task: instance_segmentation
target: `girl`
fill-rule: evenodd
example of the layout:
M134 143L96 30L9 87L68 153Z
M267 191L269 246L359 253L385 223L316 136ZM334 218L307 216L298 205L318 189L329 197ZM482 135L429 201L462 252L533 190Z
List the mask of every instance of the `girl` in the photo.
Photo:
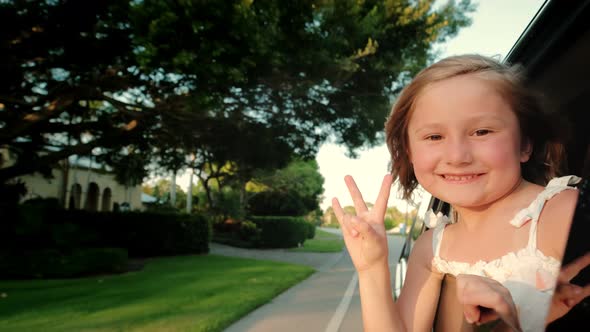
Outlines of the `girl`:
M388 146L392 160L391 175L385 176L377 201L371 211L367 209L361 194L350 176L344 178L355 205L356 216L345 213L335 197L331 203L343 230L345 242L358 274L365 331L430 331L433 325L443 276L448 273L457 276L459 302L463 304L465 320L480 324L499 316L513 330L539 331L544 329L545 317L559 272L560 263L578 193L567 185L576 181L576 177L553 178L558 172L562 149L557 140L559 134L533 94L523 87L522 78L516 70L492 59L474 55L447 58L421 71L401 93L385 125ZM451 223L442 222L418 238L409 260L406 280L397 303L393 301L387 255L387 243L383 221L391 184L397 179L407 200L418 184L434 196L450 204L453 210ZM590 290L568 285L566 278L560 292L562 300L552 306L551 320L559 317L589 294ZM492 315L481 307L493 308Z

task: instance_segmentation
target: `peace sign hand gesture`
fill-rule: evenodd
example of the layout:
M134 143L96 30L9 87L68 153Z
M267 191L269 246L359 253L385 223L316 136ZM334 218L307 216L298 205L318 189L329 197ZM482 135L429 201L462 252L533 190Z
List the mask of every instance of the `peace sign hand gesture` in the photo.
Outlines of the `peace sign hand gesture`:
M332 202L332 206L341 228L345 243L354 265L358 272L366 271L377 266L388 268L388 254L387 241L384 223L384 218L387 207L387 204L393 179L391 175L386 175L383 180L379 194L373 208L369 211L356 184L351 176L346 176L345 181L352 198L357 216L346 213L342 208L337 198L333 198Z
M566 265L561 267L551 305L547 318L547 322L551 322L565 315L576 305L590 295L590 285L579 286L569 282L580 273L580 271L590 265L590 253L589 252Z

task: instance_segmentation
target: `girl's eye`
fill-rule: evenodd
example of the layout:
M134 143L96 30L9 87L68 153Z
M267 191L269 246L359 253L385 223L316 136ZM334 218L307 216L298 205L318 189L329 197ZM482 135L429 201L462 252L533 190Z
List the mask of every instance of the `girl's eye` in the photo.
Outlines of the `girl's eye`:
M441 140L442 138L442 136L440 135L438 135L434 134L436 135L431 135L426 137L426 140L435 141Z
M486 129L478 129L480 130L476 130L474 133L475 136L483 136L488 134L492 132L491 131Z

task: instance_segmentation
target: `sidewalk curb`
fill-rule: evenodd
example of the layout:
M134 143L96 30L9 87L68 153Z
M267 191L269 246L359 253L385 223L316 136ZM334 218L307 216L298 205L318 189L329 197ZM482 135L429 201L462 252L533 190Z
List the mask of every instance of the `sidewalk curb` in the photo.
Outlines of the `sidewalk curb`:
M355 272L352 277L344 294L341 301L338 306L327 327L325 332L338 332L346 314L349 308L353 295L358 283L358 274Z

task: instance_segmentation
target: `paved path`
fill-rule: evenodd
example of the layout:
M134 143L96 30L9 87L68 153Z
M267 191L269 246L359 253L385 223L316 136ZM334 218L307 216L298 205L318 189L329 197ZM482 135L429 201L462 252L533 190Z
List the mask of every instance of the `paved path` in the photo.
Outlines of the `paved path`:
M211 243L211 253L214 254L289 262L311 266L318 271L304 281L287 290L266 304L247 315L226 329L225 332L241 332L245 331L268 332L274 331L287 332L315 331L336 332L362 331L362 322L360 302L358 291L358 280L350 258L345 248L341 253L310 253L292 252L285 250L260 250L240 249ZM396 260L399 256L403 242L403 238L395 236L388 236L390 255L390 263L393 279ZM321 229L340 234L340 229Z
M330 268L333 265L343 256L344 252L336 253L316 253L296 252L290 251L287 249L244 249L216 243L210 243L210 254L257 259L276 261L310 266L319 271L323 271Z

